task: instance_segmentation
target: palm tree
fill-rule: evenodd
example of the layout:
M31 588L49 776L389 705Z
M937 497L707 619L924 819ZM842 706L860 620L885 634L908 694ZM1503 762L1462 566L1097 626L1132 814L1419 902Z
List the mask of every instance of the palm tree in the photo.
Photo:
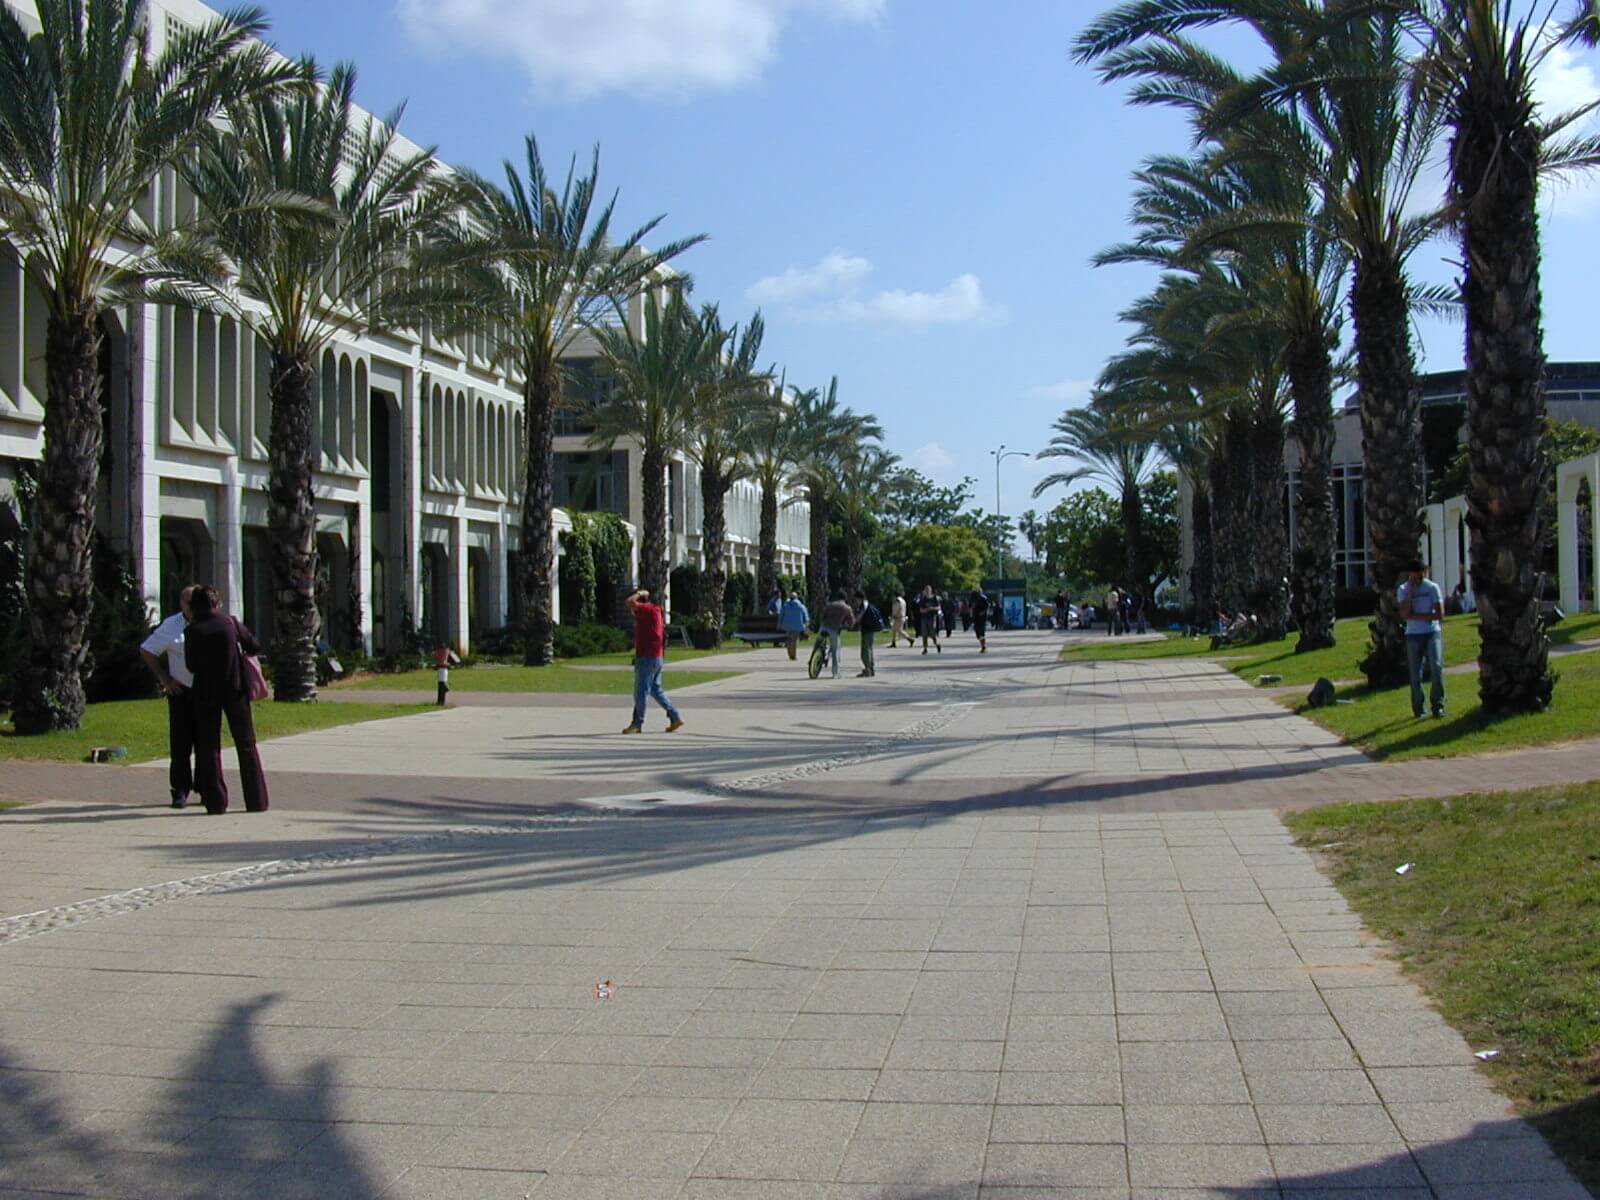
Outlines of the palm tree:
M716 307L706 305L701 318L708 326L708 335L719 347L718 355L692 393L686 452L699 468L702 505L702 554L705 565L701 620L720 643L725 590L728 578L726 560L726 496L736 482L749 477L753 468L747 453L751 427L762 420L771 374L757 368L765 326L758 310L743 330L722 331ZM731 355L720 352L726 346L734 348Z
M666 473L673 453L686 449L696 414L696 387L716 369L726 336L715 319L715 309L697 313L688 303L682 287L673 287L664 307L654 291L645 294L642 336L626 325L598 327L593 331L604 364L618 386L609 395L585 408L583 415L593 426L590 445L609 448L623 438L634 438L640 443L642 520L639 582L657 598L665 595L668 572Z
M865 572L866 546L872 531L876 529L896 470L900 462L899 457L870 444L857 446L841 460L837 498L837 514L843 531L845 547L844 587L848 596L862 587Z
M1018 528L1021 533L1028 543L1030 550L1030 559L1037 563L1038 555L1038 547L1043 528L1036 510L1029 509L1024 511L1018 521Z
M1081 465L1045 476L1032 491L1034 499L1055 486L1068 486L1083 479L1097 478L1109 484L1119 497L1125 540L1125 571L1128 585L1146 589L1149 583L1142 543L1141 485L1148 479L1154 464L1156 446L1150 436L1117 417L1103 392L1085 408L1069 410L1055 421L1056 436L1034 456L1041 460L1065 458L1078 461Z
M599 323L660 279L664 265L705 238L698 234L648 252L642 244L664 218L659 216L620 236L611 229L616 195L595 211L599 153L596 147L588 174L578 178L571 167L559 193L547 175L534 137L525 139L526 180L509 160L504 163L505 187L468 173L473 192L469 205L484 257L499 265L498 319L491 328L499 358L522 377L526 436L520 580L527 632L525 657L528 665L547 665L553 661L551 586L553 566L553 437L555 412L562 402L563 384L560 360L584 330Z
M445 182L431 150L405 151L397 133L399 109L382 122L358 116L354 107L355 69L348 63L335 65L324 88L288 96L263 97L228 107L228 129L213 128L181 170L207 215L204 227L232 265L232 287L215 290L212 299L252 327L270 352L269 525L275 603L271 654L276 701L301 702L316 698L317 570L315 498L317 361L323 349L337 336L391 330L423 320L458 321L471 311L473 295L466 282L441 269L433 236L459 217L458 195Z
M1481 615L1479 693L1486 714L1534 712L1548 707L1555 685L1548 664L1549 643L1538 617L1538 572L1550 465L1541 445L1545 414L1537 195L1540 172L1592 167L1600 160L1600 139L1561 134L1594 106L1548 117L1538 112L1533 93L1534 71L1553 43L1529 18L1513 19L1507 0L1442 0L1421 5L1432 47L1423 61L1423 85L1440 98L1451 130L1449 199L1463 247L1462 299L1465 307L1469 484L1467 494L1473 581ZM1570 32L1591 40L1597 29L1595 6L1580 5L1582 20Z
M757 597L769 597L778 587L776 556L779 495L786 485L796 464L797 454L796 438L797 424L784 382L780 380L775 391L752 404L752 419L746 427L745 455L751 466L751 474L760 489L760 509L758 543Z
M187 155L229 101L282 88L300 74L254 39L267 28L260 9L238 8L201 27L170 33L160 53L151 54L144 0L36 0L39 32L29 37L12 8L0 3L0 223L46 302L44 447L29 558L29 651L15 690L14 723L22 734L79 727L86 701L82 682L92 593L92 547L102 441L103 386L99 366L101 308L119 295L151 293L221 267L184 227L154 230L138 210L164 170Z
M841 464L847 455L864 441L882 438L882 430L874 417L859 415L838 403L838 377L832 378L825 396L814 388L797 394L794 407L794 440L798 463L792 476L808 502L811 546L807 564L808 603L813 613L820 613L828 598L829 562L829 540L834 505L838 497Z
M1107 72L1138 66L1141 52L1156 57L1185 30L1229 22L1247 24L1278 54L1266 70L1217 106L1210 120L1218 131L1267 107L1293 108L1326 152L1320 157L1334 174L1320 189L1338 202L1327 209L1330 231L1342 242L1354 266L1349 295L1356 354L1364 451L1363 490L1378 604L1370 650L1361 667L1374 687L1406 679L1403 628L1394 591L1403 566L1416 554L1422 535L1420 419L1409 318L1418 293L1405 274L1409 256L1439 229L1438 213L1411 211L1411 195L1439 128L1438 105L1411 85L1407 35L1402 15L1383 3L1348 4L1325 0L1134 0L1091 24L1075 45L1081 59L1109 56ZM1162 103L1165 87L1155 82L1134 99Z

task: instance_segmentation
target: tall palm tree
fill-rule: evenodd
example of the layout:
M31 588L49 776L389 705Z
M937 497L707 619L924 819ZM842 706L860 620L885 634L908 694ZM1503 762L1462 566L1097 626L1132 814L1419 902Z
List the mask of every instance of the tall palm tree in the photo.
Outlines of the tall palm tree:
M798 463L792 478L808 502L811 546L807 566L808 603L813 613L819 613L827 601L829 573L829 540L834 508L839 492L840 467L846 456L864 441L881 439L883 431L874 417L856 414L838 402L838 378L834 376L825 394L813 388L797 394L794 407L794 439Z
M1038 514L1035 510L1029 509L1023 512L1018 521L1018 529L1029 545L1030 553L1030 560L1036 562L1038 557L1038 545L1043 531L1043 527Z
M405 150L397 132L399 109L381 122L358 115L354 105L355 69L346 62L334 67L324 88L288 96L266 96L228 107L228 128L213 128L181 169L206 215L205 228L232 265L232 286L215 290L211 299L254 329L271 354L268 513L275 603L271 652L276 700L292 702L315 700L318 612L315 496L317 365L322 351L336 336L397 329L426 319L445 324L470 312L474 296L467 282L442 269L432 237L459 217L458 197L439 170L431 150Z
M753 467L747 453L751 427L762 419L772 375L757 368L765 326L758 310L741 332L737 328L724 332L715 306L707 306L701 317L709 326L708 335L720 351L692 393L685 451L699 469L702 506L702 551L705 567L702 590L702 622L720 639L728 574L726 560L726 496L735 483L750 476ZM731 347L731 354L722 352L723 347Z
M1538 619L1538 573L1550 466L1541 444L1545 413L1537 194L1541 172L1593 167L1600 158L1600 139L1563 133L1595 106L1549 116L1538 111L1533 92L1533 74L1553 43L1529 16L1514 18L1509 0L1438 0L1420 5L1432 46L1423 60L1423 85L1440 97L1450 129L1450 206L1463 246L1462 300L1465 307L1469 481L1467 495L1473 581L1480 612L1479 694L1484 711L1493 715L1537 711L1549 706L1555 682L1548 665L1549 642ZM1568 32L1593 40L1597 8L1585 3L1586 20Z
M1150 435L1119 418L1103 392L1084 408L1068 410L1053 423L1057 434L1035 456L1039 460L1064 459L1075 460L1081 465L1049 474L1032 489L1034 499L1051 489L1094 477L1108 483L1118 496L1125 538L1125 567L1127 584L1144 590L1149 583L1142 537L1141 489L1154 467L1156 446Z
M36 0L39 32L29 37L13 8L0 3L0 224L46 303L44 444L28 567L29 651L15 691L14 726L24 734L79 727L86 703L83 682L93 578L92 549L102 436L99 317L103 306L121 294L152 294L197 275L214 276L222 265L182 227L157 230L140 215L139 206L165 169L186 156L229 101L283 87L300 77L296 66L277 61L256 37L267 28L260 9L237 8L202 26L169 35L160 53L152 54L144 0Z
M1423 533L1419 404L1409 318L1417 293L1406 275L1409 256L1439 229L1438 213L1412 211L1411 196L1439 130L1439 106L1411 84L1410 46L1403 16L1384 4L1307 0L1132 0L1090 25L1074 46L1081 59L1109 57L1107 70L1121 70L1123 54L1161 54L1163 45L1189 30L1230 22L1251 27L1271 48L1295 46L1214 110L1211 120L1219 130L1266 107L1292 107L1327 151L1322 157L1334 175L1322 192L1338 201L1327 211L1330 230L1344 245L1354 265L1349 294L1357 366L1364 451L1363 490L1378 608L1363 669L1373 687L1406 679L1403 627L1395 593L1400 572L1416 553ZM1155 82L1134 98L1160 103L1163 87Z
M865 572L866 546L883 510L900 458L872 444L855 446L842 460L837 497L837 514L844 534L845 554L844 585L848 596L862 587Z
M760 490L760 508L758 542L757 596L767 598L778 588L776 557L779 497L796 465L798 450L796 443L797 425L785 383L781 378L776 389L752 404L752 418L746 429L745 454L751 465L751 473Z
M668 572L666 473L673 453L686 450L696 415L696 387L716 368L726 336L715 318L715 310L696 312L688 302L682 287L673 287L664 306L654 291L645 294L643 332L637 335L629 325L596 327L594 334L603 362L617 385L610 394L585 408L583 415L593 427L589 444L608 448L624 438L636 439L640 445L642 521L639 582L657 598L665 595Z
M597 324L659 280L664 265L705 238L703 234L677 240L652 251L642 245L664 217L659 216L624 234L611 229L616 196L596 208L600 151L596 147L588 173L578 178L571 166L559 193L548 176L533 135L525 139L525 179L509 160L504 163L505 187L468 173L473 191L469 206L484 256L499 265L498 319L491 328L498 357L522 377L526 439L520 580L527 634L525 655L528 665L547 665L553 661L551 585L555 551L552 532L554 419L564 391L560 360L584 330Z

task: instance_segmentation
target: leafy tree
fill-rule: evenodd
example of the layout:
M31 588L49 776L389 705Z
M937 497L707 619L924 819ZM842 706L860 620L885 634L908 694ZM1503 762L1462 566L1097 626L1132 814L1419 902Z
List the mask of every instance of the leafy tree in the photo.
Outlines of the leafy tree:
M937 590L968 591L981 585L991 549L975 530L959 526L919 525L891 534L883 549L883 561L891 566L908 593L917 591L930 584Z
M0 223L46 303L44 441L29 558L28 650L15 691L14 724L21 734L79 728L86 702L84 679L94 584L93 543L102 442L101 309L123 295L159 295L161 287L219 275L221 265L188 226L153 230L138 209L162 171L187 156L228 103L277 90L301 77L298 66L278 61L257 37L267 28L260 9L242 8L168 37L160 54L150 53L149 17L144 0L36 0L39 33L29 36L11 5L0 4Z
M879 517L898 457L872 445L860 446L842 460L837 498L838 520L843 532L844 564L843 588L848 596L862 586L866 568L868 543L880 529Z
M1099 487L1074 492L1057 504L1044 521L1042 539L1047 573L1065 577L1076 592L1120 578L1125 562L1125 544L1120 519L1120 506L1117 499Z
M588 173L577 178L573 164L559 193L548 176L533 135L525 143L525 178L508 159L504 164L505 187L467 172L473 223L481 233L471 244L497 269L496 321L489 326L498 358L522 378L526 440L520 584L527 629L525 660L529 666L553 662L550 580L555 556L552 542L554 417L563 395L562 357L582 333L660 280L665 264L704 239L704 234L677 240L651 252L643 244L664 218L658 216L626 234L611 229L617 195L595 209L600 153L596 146Z
M827 599L829 576L829 535L839 491L842 463L866 442L882 439L882 428L875 419L838 404L838 379L834 376L825 395L814 388L797 394L793 408L795 458L797 465L791 479L803 492L809 509L811 551L807 566L807 601L813 613L820 612Z
M884 512L885 527L896 531L916 525L954 525L959 515L975 495L976 478L964 476L960 484L950 487L941 487L914 468L903 467L895 471L888 483Z

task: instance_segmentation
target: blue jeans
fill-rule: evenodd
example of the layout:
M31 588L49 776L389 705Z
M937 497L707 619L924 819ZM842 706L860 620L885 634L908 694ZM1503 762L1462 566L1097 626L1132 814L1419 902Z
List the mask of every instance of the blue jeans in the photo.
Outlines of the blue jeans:
M1406 643L1412 709L1414 715L1420 717L1424 713L1421 679L1423 662L1427 664L1430 680L1430 705L1433 713L1441 716L1444 712L1444 686L1442 678L1442 632L1423 634L1406 634Z
M632 725L641 726L644 718L647 697L653 697L664 709L670 721L679 721L679 714L662 687L661 680L665 660L661 657L648 658L636 656L634 663L633 715Z
M824 627L819 632L819 637L824 637L828 639L830 663L833 678L838 678L840 674L840 631Z

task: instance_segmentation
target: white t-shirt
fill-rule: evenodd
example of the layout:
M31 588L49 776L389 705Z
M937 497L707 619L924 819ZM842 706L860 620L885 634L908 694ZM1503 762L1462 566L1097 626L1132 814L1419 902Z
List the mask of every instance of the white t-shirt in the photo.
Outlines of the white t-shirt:
M155 656L166 655L168 671L172 678L185 687L193 687L193 677L186 664L184 645L184 635L188 623L181 611L165 619L141 645L141 649Z

